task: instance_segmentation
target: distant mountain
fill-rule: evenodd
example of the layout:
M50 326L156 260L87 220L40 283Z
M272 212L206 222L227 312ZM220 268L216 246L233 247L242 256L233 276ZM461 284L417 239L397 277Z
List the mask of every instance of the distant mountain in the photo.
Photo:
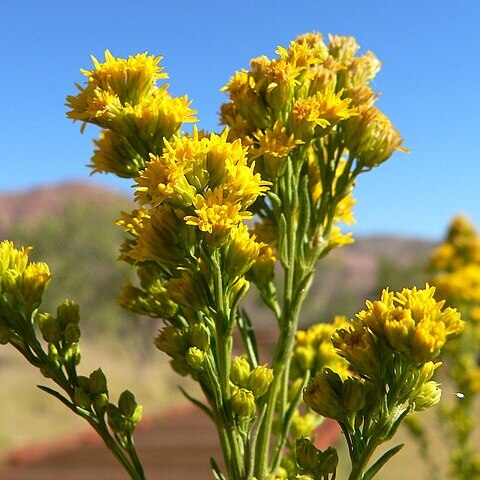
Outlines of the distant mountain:
M16 193L0 194L0 237L10 237L20 244L35 245L32 255L37 260L45 260L50 264L56 276L52 284L52 304L62 300L65 294L78 300L89 321L96 324L93 318L102 317L102 324L114 325L122 330L132 315L112 307L123 279L129 272L129 267L116 262L118 248L123 238L122 230L114 225L120 211L133 208L130 198L115 191L88 183L64 183ZM390 236L359 237L354 244L337 250L328 255L319 265L317 275L305 309L304 322L309 323L321 320L330 320L334 314L345 314L350 316L363 307L365 299L377 297L383 287L398 289L404 286L422 285L426 282L423 267L434 244L419 239ZM249 306L257 310L258 304L254 297ZM117 321L109 320L110 317L121 318ZM260 318L269 318L259 313Z

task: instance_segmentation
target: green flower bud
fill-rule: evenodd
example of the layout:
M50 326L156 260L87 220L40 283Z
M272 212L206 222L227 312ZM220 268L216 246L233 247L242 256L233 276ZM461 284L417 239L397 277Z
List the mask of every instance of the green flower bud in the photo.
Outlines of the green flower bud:
M305 388L303 396L305 402L312 410L325 417L336 419L341 417L343 412L341 398L341 380L339 376L329 369L324 369L318 372L309 385Z
M176 358L171 360L170 364L173 370L177 373L182 376L186 376L190 374L191 370L189 366L184 358Z
M363 384L358 378L349 377L342 383L342 403L345 410L349 413L353 413L357 412L362 409L365 404L365 389Z
M93 402L93 406L95 410L98 414L102 414L105 410L108 404L108 395L105 393L101 393L94 398Z
M65 342L69 344L73 344L78 342L80 338L81 334L80 329L78 325L73 323L69 323L66 327L63 334Z
M439 403L441 396L441 390L438 383L434 381L429 381L423 385L419 393L413 400L415 410L418 411L424 410L433 406Z
M78 324L80 320L79 305L71 300L65 299L57 308L57 319L62 327L66 328L68 324Z
M79 387L75 387L74 394L74 399L75 405L88 410L90 408L91 404L91 400L87 392L81 388Z
M19 271L12 269L7 269L3 275L1 288L7 292L11 293L15 293L19 290L20 282L21 284L22 275Z
M331 473L335 473L338 465L338 453L334 447L329 447L324 451L320 453L319 458L319 462L316 469L315 474L316 478L324 477Z
M121 413L123 415L126 417L131 417L135 412L137 407L137 403L133 394L130 391L126 390L122 392L119 398L118 406Z
M205 359L205 352L196 347L190 347L187 351L185 355L185 359L187 364L194 370L198 370L202 368L203 363Z
M85 376L78 376L77 378L77 382L79 387L86 391L89 391L89 378Z
M273 379L273 370L264 365L265 366L258 366L252 370L248 379L248 387L252 392L255 398L259 398L267 392L269 386Z
M80 363L81 359L81 357L80 348L78 344L74 343L69 346L65 352L64 357L65 363L69 363L70 362L74 364L76 366Z
M124 418L120 411L118 407L111 403L109 403L106 408L107 416L107 420L109 425L114 432L121 432L124 427Z
M51 315L46 313L39 315L39 328L45 341L49 343L57 344L61 339L61 331L60 326L57 320Z
M319 460L319 453L318 449L314 446L310 440L306 438L300 438L296 440L296 459L297 463L300 467L308 472L314 472Z
M297 346L294 351L294 358L301 370L304 372L312 368L315 360L315 352L312 347L306 346Z
M232 394L231 399L231 407L233 412L240 417L250 417L255 411L255 400L254 396L252 392L246 389L242 388L236 388Z
M89 377L88 382L89 391L94 395L104 394L108 394L107 380L103 371L99 368L91 373Z
M185 340L182 335L177 328L172 325L168 325L161 330L158 335L155 339L155 344L158 349L164 352L171 357L175 358L183 355L187 347Z
M237 356L232 360L230 374L230 379L236 386L241 387L246 387L248 383L250 372L250 366L247 359L245 357Z
M197 348L204 352L208 351L210 347L210 337L209 333L207 329L204 324L197 323L189 328L187 337L188 339L188 343L192 346Z

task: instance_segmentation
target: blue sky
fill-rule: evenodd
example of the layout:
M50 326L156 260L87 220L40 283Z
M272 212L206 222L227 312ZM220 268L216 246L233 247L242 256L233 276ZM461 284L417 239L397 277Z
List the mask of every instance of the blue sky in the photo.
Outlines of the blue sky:
M201 128L218 129L217 112L225 97L219 90L235 70L248 66L250 58L263 54L272 56L278 45L285 45L299 34L311 31L355 35L363 50L371 50L385 63L373 86L383 93L379 105L400 131L411 154L397 154L376 170L359 178L355 195L357 199L355 232L361 234L394 234L439 239L454 213L465 212L480 228L480 166L478 113L480 109L480 43L478 33L480 21L480 0L372 1L266 1L127 1L123 0L43 1L0 0L0 89L3 99L0 135L0 192L71 180L91 181L129 192L130 184L110 176L90 176L86 167L92 152L92 139L99 133L91 127L81 136L78 123L73 125L65 116L65 96L75 92L73 84L84 80L78 68L91 68L90 53L100 58L107 47L116 57L147 51L164 57L163 64L170 77L170 89L174 95L188 94L197 110Z

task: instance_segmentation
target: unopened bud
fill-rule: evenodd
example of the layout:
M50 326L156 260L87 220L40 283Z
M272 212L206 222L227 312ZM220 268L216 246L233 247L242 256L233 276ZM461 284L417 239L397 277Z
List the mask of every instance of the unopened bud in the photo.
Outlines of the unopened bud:
M91 400L87 392L86 392L81 388L79 387L75 387L74 396L74 400L76 405L80 407L85 409L89 409L91 405Z
M349 377L342 383L342 401L344 409L349 413L354 413L362 409L365 404L365 390L363 384L358 378Z
M61 333L60 326L57 320L51 315L47 313L39 315L39 327L43 337L46 342L56 344L60 341L61 337Z
M66 299L57 307L57 318L63 328L66 328L68 324L78 324L80 320L79 305L74 302L70 300Z
M66 327L63 335L66 342L66 343L71 344L77 343L79 341L81 334L80 329L78 325L73 323L69 323Z
M99 368L91 373L88 380L89 391L94 395L103 394L108 394L107 380L103 371Z
M205 359L205 352L196 347L190 347L187 351L185 355L185 359L188 365L194 370L198 370L202 368L203 363Z
M247 359L245 357L237 356L232 360L230 374L230 379L236 386L241 387L246 387L248 383L250 372L250 366Z
M296 459L297 463L300 467L308 472L313 472L317 465L319 458L319 453L318 449L314 446L310 440L306 438L300 438L296 440Z
M231 397L231 407L233 412L240 417L250 417L255 411L255 400L254 396L252 392L243 388L239 388L235 389Z
M258 366L252 370L248 379L248 387L252 392L255 398L259 398L267 392L269 386L273 379L273 370L264 365L265 366Z
M103 393L96 396L93 401L93 406L96 412L100 414L104 412L108 404L108 395L104 393Z
M209 333L207 329L204 324L197 323L189 328L188 334L189 344L194 347L196 347L204 352L208 351L210 347L210 337Z
M122 415L129 417L134 414L137 407L137 403L133 394L130 391L126 390L120 395L118 405L119 409Z
M425 383L421 389L419 394L414 398L414 410L419 411L424 410L433 406L439 403L441 396L441 390L438 383L434 381L430 381Z

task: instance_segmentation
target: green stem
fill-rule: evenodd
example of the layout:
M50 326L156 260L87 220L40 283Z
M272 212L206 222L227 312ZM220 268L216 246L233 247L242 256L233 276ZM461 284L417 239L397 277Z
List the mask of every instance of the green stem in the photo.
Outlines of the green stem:
M367 466L369 461L380 442L376 439L371 439L368 443L366 447L358 458L357 462L352 462L352 469L350 474L347 480L362 480L364 471Z

